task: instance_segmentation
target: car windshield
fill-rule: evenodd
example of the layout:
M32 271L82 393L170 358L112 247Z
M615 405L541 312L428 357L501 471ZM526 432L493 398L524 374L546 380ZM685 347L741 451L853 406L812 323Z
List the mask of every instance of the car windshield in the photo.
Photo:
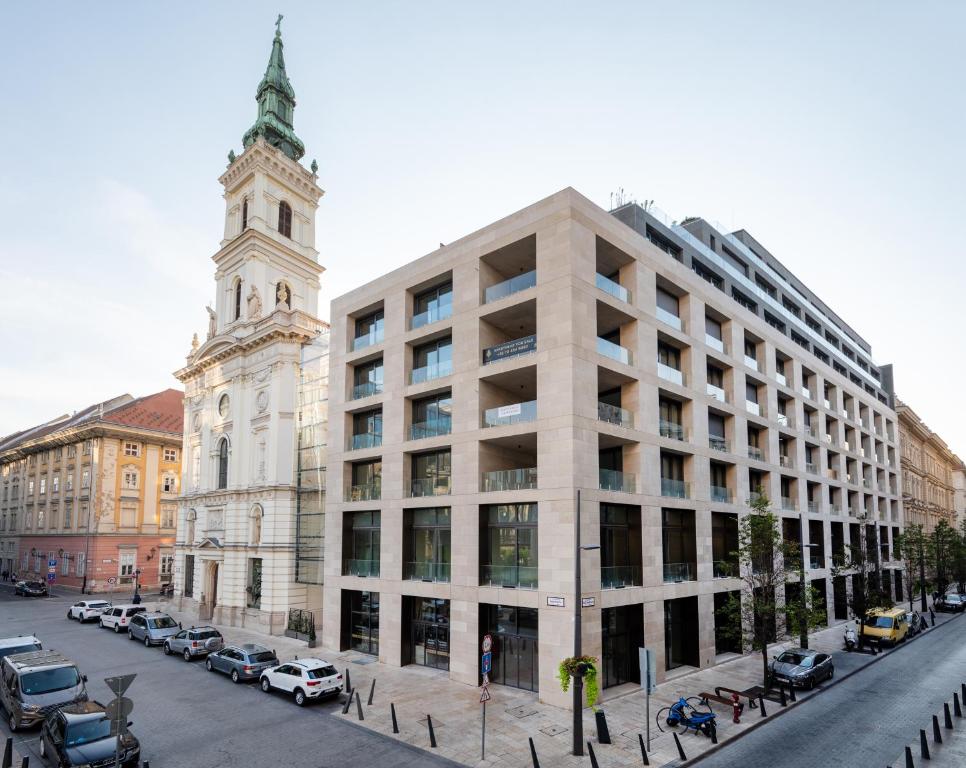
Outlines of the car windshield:
M207 630L201 631L195 633L195 638L200 640L204 640L212 638L220 638L220 633L216 630Z
M958 594L953 594L945 596L946 601L952 603L960 602L963 598Z
M24 693L28 695L35 695L49 693L70 688L78 685L80 681L76 667L59 667L61 668L46 669L24 675L21 680L21 686Z
M98 720L85 721L68 726L65 739L65 746L74 747L111 737L111 727L110 720L106 718Z
M250 654L249 658L252 663L276 662L276 659L274 653L267 651L262 652L258 652Z
M325 666L306 671L309 679L319 679L338 674L335 668L331 666Z
M166 616L148 620L149 627L156 629L168 629L177 627L177 623L169 616Z
M802 654L791 652L783 652L778 658L779 662L805 667L811 667L814 658L810 656L803 656Z
M32 581L26 583L26 586L32 588L38 589L43 587L44 585L40 582Z
M10 647L4 648L0 648L0 659L17 654L36 651L42 649L40 643L35 643L27 645Z
M879 616L869 616L866 621L866 626L877 628L889 629L893 628L894 621L891 617Z

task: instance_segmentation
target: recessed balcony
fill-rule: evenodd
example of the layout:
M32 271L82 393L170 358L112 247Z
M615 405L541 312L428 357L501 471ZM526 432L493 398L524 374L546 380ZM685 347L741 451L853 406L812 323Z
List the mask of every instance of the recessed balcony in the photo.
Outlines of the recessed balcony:
M678 498L690 498L690 483L682 480L671 479L665 478L661 478L661 495L665 497Z
M481 492L491 492L525 490L532 490L537 488L537 467L528 468L497 470L481 473Z
M343 575L370 578L378 578L380 575L380 560L345 559L343 562Z
M685 331L685 324L679 316L659 306L655 307L655 316L663 323L679 331Z
M449 495L451 491L451 477L447 475L445 476L411 478L408 490L408 496L412 498L431 497L445 495Z
M760 403L754 402L755 401L746 400L746 411L751 414L757 416L763 416L763 409Z
M424 383L445 377L451 375L453 371L451 359L413 369L410 375L410 384L414 385Z
M722 437L711 435L713 436L709 436L709 447L714 450L720 451L726 453L730 453L731 449L730 442Z
M792 497L781 496L781 506L782 510L787 511L797 511L797 503Z
M682 441L689 441L689 433L681 424L663 419L659 421L659 432L662 437Z
M776 371L775 378L778 383L783 386L787 386L787 380L784 374L777 372Z
M729 503L733 503L734 498L733 494L729 488L723 486L711 485L710 488L710 497L712 502Z
M449 319L452 315L452 303L446 303L429 309L413 316L410 325L410 329L414 330L419 328L442 320Z
M501 565L486 564L481 566L481 572L480 576L481 586L490 586L529 589L537 589L538 568L533 566Z
M672 383L682 386L686 386L686 376L682 371L660 362L657 362L657 368L658 376L663 379Z
M727 354L727 347L723 340L706 333L705 338L706 345L715 350L723 354Z
M631 351L617 344L597 336L597 351L602 355L627 365L631 365L633 358Z
M758 363L757 359L752 357L748 355L744 355L744 361L745 365L753 370L758 371Z
M759 447L755 446L748 446L748 457L755 460L760 461L764 461L764 454L763 450Z
M365 434L359 434L351 435L348 443L347 450L360 450L382 446L382 434L363 433Z
M601 589L618 589L633 586L641 586L643 583L641 566L601 566Z
M537 400L499 406L485 410L482 415L482 428L506 426L536 421L537 415Z
M424 561L404 562L403 578L407 580L443 583L449 583L451 579L451 563L445 563Z
M598 420L612 424L628 428L633 428L633 415L631 411L620 407L601 402L598 402Z
M626 303L631 303L631 293L617 282L597 272L595 278L595 283L598 288L612 296Z
M381 323L373 327L367 332L355 337L352 342L352 351L357 351L381 343L384 339L384 329Z
M348 486L345 490L345 495L344 500L347 502L366 501L379 500L381 497L381 481L374 483L368 483Z
M779 460L780 466L784 468L793 469L794 467L794 462L793 458L787 455L780 455Z
M707 386L707 394L719 401L725 403L729 402L727 394L723 388L708 383Z
M415 423L410 426L409 435L409 440L417 440L448 435L451 434L452 425L452 421L451 417L446 417Z
M601 468L599 470L599 484L601 490L628 493L636 493L636 477L634 474Z
M696 564L690 563L665 563L663 567L663 581L666 583L677 583L696 580Z
M536 270L532 270L507 279L493 285L485 289L484 296L484 303L486 304L494 302L512 295L535 287L536 283Z
M383 392L383 382L365 382L353 386L351 399L356 400L380 394Z

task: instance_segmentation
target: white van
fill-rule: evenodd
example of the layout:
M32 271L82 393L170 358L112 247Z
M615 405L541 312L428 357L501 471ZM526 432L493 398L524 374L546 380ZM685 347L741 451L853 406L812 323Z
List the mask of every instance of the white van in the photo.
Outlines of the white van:
M31 635L29 636L19 636L0 639L0 663L7 656L34 651L42 650L42 645L39 639Z

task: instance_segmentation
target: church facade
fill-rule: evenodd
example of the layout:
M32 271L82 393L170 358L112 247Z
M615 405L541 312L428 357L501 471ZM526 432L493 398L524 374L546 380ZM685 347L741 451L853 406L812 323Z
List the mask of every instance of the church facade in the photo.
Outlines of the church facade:
M215 255L215 302L208 308L208 333L202 344L195 335L185 365L174 374L185 385L182 490L179 503L173 595L182 610L197 613L199 620L232 626L246 626L271 634L282 634L291 608L309 609L321 603L321 587L298 573L299 508L299 399L302 362L309 349L317 372L320 349L327 353L327 325L317 318L321 268L315 246L315 213L323 191L318 187L315 162L310 172L300 162L305 149L293 130L295 95L285 70L281 33L276 30L268 67L257 91L258 118L244 135L241 155L229 154L229 166L218 181L224 186L225 212L224 237Z

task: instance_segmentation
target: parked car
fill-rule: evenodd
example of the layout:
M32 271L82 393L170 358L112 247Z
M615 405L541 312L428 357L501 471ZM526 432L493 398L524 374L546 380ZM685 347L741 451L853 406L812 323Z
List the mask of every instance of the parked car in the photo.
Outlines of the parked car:
M81 675L74 662L56 651L40 650L7 656L3 659L0 677L0 702L7 713L9 729L13 731L40 723L51 712L67 704L87 700L86 685L86 676Z
M113 629L116 634L126 630L129 624L131 617L139 613L144 613L147 609L143 606L130 604L122 605L112 606L99 615L99 621L100 627Z
M23 580L17 582L15 586L15 594L37 597L42 596L49 596L49 591L46 583L39 581L27 581Z
M83 623L89 620L97 619L103 612L112 607L111 604L103 600L83 600L76 603L69 608L67 615L68 620L74 619Z
M909 626L906 620L906 612L900 608L876 609L868 612L862 630L863 638L876 640L881 644L894 646L906 639L908 632Z
M925 630L928 626L923 616L916 611L906 611L906 621L909 628L907 637L912 637Z
M834 673L833 661L831 656L813 649L794 648L784 651L772 660L769 666L772 677L774 681L811 689L819 682L833 677Z
M293 694L296 705L303 706L310 699L315 699L339 694L343 688L342 675L338 673L334 666L321 659L313 658L297 659L263 671L260 677L260 686L265 693L275 689Z
M0 663L5 657L24 653L42 650L42 645L39 639L32 635L20 636L0 639Z
M934 607L937 611L946 612L961 612L966 610L966 596L954 593L945 595L934 603Z
M217 671L229 674L233 682L237 683L244 681L258 680L262 672L267 669L278 665L279 661L274 651L258 644L244 644L235 646L229 646L208 655L205 664L208 671Z
M142 641L146 647L163 644L164 640L178 633L181 629L178 623L166 613L156 612L141 612L132 616L128 625L128 633L129 639Z
M47 716L42 729L39 748L41 757L59 768L82 768L92 766L115 766L115 754L119 753L122 768L138 768L140 757L140 745L136 737L126 731L119 736L112 735L111 722L104 706L97 702L88 701L69 705L54 711Z
M164 640L162 648L166 656L175 653L181 654L186 662L197 656L203 656L224 648L224 641L220 632L212 626L201 626L179 631L174 635Z

